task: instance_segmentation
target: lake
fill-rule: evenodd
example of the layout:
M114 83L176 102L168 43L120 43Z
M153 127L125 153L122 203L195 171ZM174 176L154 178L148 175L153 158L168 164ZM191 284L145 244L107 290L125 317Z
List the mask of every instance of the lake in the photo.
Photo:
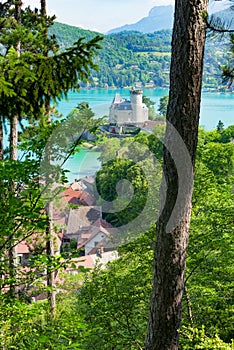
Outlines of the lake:
M234 93L213 93L203 92L202 97L200 123L206 130L211 130L215 128L220 120L224 123L225 127L234 123ZM101 117L108 114L110 105L116 93L120 93L121 97L129 99L130 98L129 89L107 89L105 90L82 90L79 92L70 92L68 95L68 100L61 100L58 105L58 111L65 116L69 114L72 109L76 107L79 102L87 101L97 117ZM99 153L90 150L82 149L80 152L66 162L65 167L71 172L67 174L69 182L75 181L74 179L94 174L100 167L100 163L98 159ZM155 102L155 111L158 107L160 98L168 93L168 90L158 89L144 89L143 94L151 99Z
M234 93L225 93L203 92L202 97L200 121L200 125L204 127L207 130L211 130L215 128L220 120L224 123L225 127L234 123ZM78 103L85 101L89 103L90 106L98 117L109 114L109 107L116 93L120 93L121 97L130 98L129 89L110 89L102 90L99 89L95 90L82 90L79 92L70 92L68 95L68 101L64 100L60 101L58 105L58 109L64 116L68 115L71 110L76 107ZM150 97L155 103L155 111L158 107L160 98L168 93L168 90L158 89L143 89L143 93L146 97Z

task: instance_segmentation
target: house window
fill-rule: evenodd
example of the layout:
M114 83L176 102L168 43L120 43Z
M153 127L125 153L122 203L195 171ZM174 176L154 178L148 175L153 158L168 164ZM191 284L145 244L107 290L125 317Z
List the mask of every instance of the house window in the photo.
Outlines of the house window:
M17 262L18 264L22 264L23 262L23 255L21 254L20 253L17 257Z
M98 241L95 241L94 244L95 248L99 243Z

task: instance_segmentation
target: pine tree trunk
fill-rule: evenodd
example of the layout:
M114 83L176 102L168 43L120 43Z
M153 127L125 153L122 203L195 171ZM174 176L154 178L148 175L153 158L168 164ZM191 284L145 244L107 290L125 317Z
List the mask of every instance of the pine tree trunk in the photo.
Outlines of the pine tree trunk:
M46 229L46 236L47 240L46 244L46 248L48 260L49 260L49 258L54 256L54 251L53 230L53 219L52 221L53 215L53 204L51 200L47 205L46 210L48 218L48 225ZM51 316L52 315L54 315L56 306L56 302L55 283L55 272L51 270L50 271L50 266L48 266L47 275L47 285L50 289L47 296L50 307Z
M184 288L184 279L191 210L191 203L193 187L193 170L195 162L200 108L202 73L205 38L205 27L202 17L202 11L207 11L208 0L200 0L195 2L188 0L176 0L175 7L175 16L172 43L172 53L170 77L170 87L164 153L164 180L161 187L161 212L157 224L157 237L154 261L153 286L145 350L178 350L179 330L182 314L182 299Z
M2 292L2 286L4 278L3 263L4 265L4 257L2 251L0 251L0 284L1 288L0 289L0 295ZM0 121L0 160L1 162L4 158L3 138L3 126L1 118ZM3 186L3 181L0 181L0 186L4 187ZM3 194L1 194L1 195L4 199Z
M11 245L13 246L9 249L9 271L12 282L10 286L10 291L13 296L17 295L16 294L16 290L15 281L17 278L17 244L16 246L13 238ZM18 123L19 119L17 115L14 115L11 120L10 123L10 159L16 161L18 157L17 151L18 143ZM21 11L22 3L21 1L17 1L15 5L15 21L16 19L18 25L22 24L21 23ZM20 41L18 41L15 46L16 52L17 50L18 55L20 55ZM11 189L14 194L15 191L15 184L13 180L11 185Z
M16 296L16 290L17 268L17 245L15 245L15 241L13 238L11 242L11 246L9 249L9 274L11 278L10 288L10 292L12 296ZM16 159L17 161L17 156L18 134L18 117L14 116L11 121L10 124L10 159L15 161ZM11 185L10 184L12 193L16 192L15 191L15 184L14 180L12 180Z
M17 160L17 155L18 137L18 116L14 116L11 121L10 124L10 159L15 160Z
M41 14L42 16L46 16L47 13L46 8L46 0L41 0Z
M3 139L3 127L2 120L0 120L0 160L3 160L4 156L4 152Z
M54 255L54 246L53 223L53 204L51 200L47 205L46 210L48 218L48 223L49 221L46 231L46 243L47 257L53 257ZM56 302L55 281L55 272L50 271L50 267L48 267L47 276L47 285L50 289L50 290L47 297L50 305L50 309L51 315L54 315L56 306ZM50 97L49 92L48 94L45 98L45 112L49 122L50 118ZM46 0L41 0L41 16L42 16L46 17L47 13L46 8ZM48 162L50 162L50 150L47 150L48 154ZM48 56L48 52L43 53L46 57ZM48 35L47 31L45 35Z
M48 93L45 97L45 113L49 118L50 116L50 94L48 91ZM46 0L41 0L41 16L46 18L47 14L46 5ZM47 57L48 57L48 51L46 51L45 53L44 51L44 56ZM46 31L45 35L48 36L48 31Z
M52 200L49 200L48 204L46 206L46 211L48 219L48 224L46 230L46 249L48 261L50 261L50 257L54 257L55 254L54 249L54 243L53 222L53 204ZM56 306L56 302L55 281L55 272L51 270L51 266L48 266L47 273L47 285L50 289L48 293L47 297L50 307L50 312L52 316L54 315ZM49 153L48 156L48 162L50 162L50 155ZM48 154L50 150L47 150Z
M3 126L1 118L0 121L0 160L1 162L4 158L3 134ZM3 270L4 258L2 255L2 253L0 250L0 278L3 282L4 278L4 274ZM3 186L2 180L0 183L0 186ZM1 287L0 294L2 293L2 289ZM4 194L0 195L3 196L3 195ZM2 284L1 285L2 287Z

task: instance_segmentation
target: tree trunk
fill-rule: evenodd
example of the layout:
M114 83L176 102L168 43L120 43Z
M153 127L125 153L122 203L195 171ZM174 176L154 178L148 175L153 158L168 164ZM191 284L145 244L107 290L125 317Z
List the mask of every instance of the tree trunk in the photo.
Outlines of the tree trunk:
M11 121L10 124L10 159L15 160L17 160L17 154L18 136L18 116L14 116Z
M46 8L46 0L41 0L41 14L42 16L46 16L47 13Z
M17 271L17 245L15 245L15 242L14 237L11 242L11 246L9 249L9 274L11 278L10 288L10 292L12 296L12 297L16 295L16 287ZM14 116L11 121L10 124L10 159L15 161L17 160L17 156L18 134L18 117ZM15 194L15 188L16 186L14 180L12 180L10 185L11 187L11 192Z
M3 160L4 156L4 152L3 139L3 124L1 118L0 120L0 160Z
M17 245L15 245L15 242L13 238L12 243L12 247L10 247L9 252L9 271L12 281L10 285L10 291L13 297L17 294L16 293L15 281L17 278ZM11 120L10 123L10 159L16 161L18 157L17 151L18 141L18 123L19 119L17 115L14 115ZM21 1L17 1L15 5L15 21L16 19L18 25L22 24L21 23L21 11L22 3ZM19 56L20 56L20 41L19 41L15 44L15 48ZM15 191L15 184L13 180L11 186L12 193L16 192Z
M48 202L46 210L47 214L49 223L46 229L46 240L47 238L46 244L46 248L48 260L49 260L49 258L54 256L54 251L53 230L53 219L52 221L53 215L53 205L52 200ZM48 291L48 295L47 298L50 306L50 310L52 316L55 312L56 303L55 282L55 272L51 270L50 266L48 266L47 275L47 286L51 289Z
M48 225L46 229L46 248L48 260L49 260L49 258L54 256L54 246L53 223L53 202L49 201L46 207L46 210L48 218ZM54 271L50 271L50 267L48 265L47 276L47 286L51 289L49 290L47 298L50 305L50 309L51 315L54 315L56 306L56 302L55 281L55 273ZM50 95L49 92L45 98L45 112L49 122L50 120ZM46 17L47 13L46 8L46 0L41 0L41 16ZM50 157L50 150L47 150L48 154L48 162L51 162ZM43 53L46 57L48 56L48 52ZM48 32L46 32L46 35L48 35Z
M48 93L45 97L45 113L48 117L49 119L50 115L50 94L48 91ZM41 0L41 16L46 18L47 14L46 5L46 0ZM45 51L44 54L45 57L48 57L48 51ZM45 35L48 36L48 31L46 31Z
M1 162L4 158L3 138L3 126L1 118L0 121L0 160ZM4 278L4 270L3 272L4 256L3 258L2 253L0 250L0 278L3 282ZM1 180L0 185L1 186L3 186L3 182ZM2 289L1 287L0 290L0 294L2 293ZM0 284L2 288L2 284L2 283L0 280ZM0 195L3 196L3 195L4 194Z
M182 314L182 299L184 288L184 280L188 234L190 223L192 193L193 189L193 170L195 162L199 119L203 61L205 38L205 25L202 18L202 11L207 11L208 0L199 0L195 2L190 0L176 0L175 7L175 15L172 42L172 54L170 76L170 83L169 102L167 112L167 123L164 147L164 163L163 168L164 178L162 183L160 196L161 204L161 210L157 225L157 236L154 261L153 286L145 350L178 350L179 330Z
M1 162L4 158L4 154L3 137L3 126L1 118L0 120L0 160ZM4 257L2 251L0 251L0 278L3 282L4 278L4 269L3 271ZM0 291L0 295L2 292L2 283L0 280L0 287L1 285ZM3 181L0 181L0 186L4 187L3 186ZM1 194L1 195L4 199L3 194Z

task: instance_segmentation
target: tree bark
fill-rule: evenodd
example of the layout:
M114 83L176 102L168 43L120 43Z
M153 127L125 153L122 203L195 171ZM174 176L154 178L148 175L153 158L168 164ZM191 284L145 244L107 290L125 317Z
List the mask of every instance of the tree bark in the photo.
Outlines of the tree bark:
M3 139L3 127L2 120L0 120L0 160L3 160L4 156L4 152Z
M15 281L17 278L17 245L15 245L15 242L14 237L11 242L11 246L9 249L9 273L11 278L10 291L10 292L13 298L16 294L16 289L15 285L16 285ZM18 134L18 116L14 116L10 122L10 159L16 161L17 159ZM10 185L12 193L15 193L16 185L13 179L12 180Z
M46 229L46 248L48 260L49 260L49 258L54 256L55 252L54 251L54 246L53 223L53 203L51 199L46 206L46 210L48 218L48 225ZM50 270L50 266L48 266L47 275L47 286L51 289L48 293L47 297L50 307L50 312L52 316L54 315L56 306L56 302L55 281L55 272ZM50 121L50 94L48 93L45 97L45 113L47 117L48 121ZM45 17L47 16L46 5L46 0L41 0L41 16ZM47 150L48 154L48 162L50 163L51 162L50 155L50 150ZM44 53L45 57L49 56L47 51ZM46 35L47 37L48 33L46 30Z
M42 16L46 16L47 13L46 8L46 0L41 0L41 14Z
M53 204L51 200L47 205L46 210L48 218L49 223L46 229L46 237L47 239L46 244L46 248L48 260L50 260L49 258L54 256L53 225L53 219L52 221L53 215ZM50 306L50 311L51 315L54 315L56 306L56 302L55 281L55 273L52 269L51 271L51 266L48 266L47 275L47 285L50 289L48 292L47 298Z
M18 136L18 116L14 115L10 122L10 159L15 160L17 160L17 154Z
M17 279L17 245L15 245L15 242L13 238L12 243L12 247L10 247L9 252L9 272L12 279L12 281L10 285L10 292L14 297L16 294L15 280ZM18 141L18 125L19 117L15 114L10 121L10 159L16 161L18 157L17 151ZM17 1L15 5L15 21L16 19L18 25L21 25L21 11L22 3L21 1ZM15 48L19 56L20 56L20 41L16 41ZM12 189L13 194L15 191L15 184L13 180L11 185Z
M50 94L49 91L47 95L45 95L45 113L48 117L49 119L50 115ZM41 0L41 16L45 18L46 18L47 14L47 11L46 0ZM44 54L45 57L48 57L48 51L45 51ZM45 35L48 36L48 32L46 29Z
M161 208L156 230L157 236L154 260L153 285L145 350L178 350L179 330L182 314L182 299L184 288L184 279L191 210L191 203L193 187L193 170L195 163L200 107L203 60L206 28L202 18L202 11L207 11L208 0L175 0L175 13L172 43L172 54L170 76L170 83L169 102L167 112L167 124L164 145L164 159L163 172L164 178L162 183L160 196Z
M4 154L3 137L3 126L1 118L0 120L0 160L1 162L4 158ZM2 256L2 252L0 252L0 278L3 282L4 278L4 273L2 267L2 266L4 263L4 257ZM3 182L1 180L0 185L1 186L3 186ZM1 287L0 294L2 293L2 289ZM0 195L3 196L3 195L4 194Z

